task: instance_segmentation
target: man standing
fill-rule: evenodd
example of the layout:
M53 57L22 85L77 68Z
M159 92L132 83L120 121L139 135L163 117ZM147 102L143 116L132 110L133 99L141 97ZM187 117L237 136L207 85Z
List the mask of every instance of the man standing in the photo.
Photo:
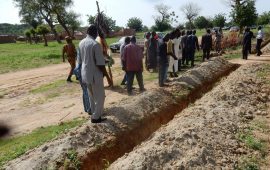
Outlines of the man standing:
M222 35L217 29L215 32L215 49L219 56L221 53L221 49Z
M92 25L88 28L87 33L87 37L80 42L79 47L79 52L81 56L79 62L78 60L78 64L82 64L82 68L81 72L82 80L87 85L89 97L90 97L90 101L91 109L93 113L92 114L91 122L94 123L100 123L106 119L101 118L103 114L105 95L104 85L103 81L103 77L106 73L105 64L105 62L100 44L97 42L95 40L97 36L98 32L96 26Z
M71 78L73 74L73 70L75 69L76 63L76 58L77 52L75 46L72 42L72 41L71 37L67 36L65 37L67 44L65 44L63 48L62 53L63 62L65 62L65 54L66 54L68 61L69 62L71 67L68 77L66 81L68 82L72 82Z
M125 46L129 44L130 42L130 37L128 36L124 38L126 39L125 40L124 45L123 43L120 47L120 55L121 65L123 69L123 63L122 59L124 54L124 50ZM126 85L127 79L127 74L126 71L123 79L121 83L121 85Z
M145 66L147 71L149 71L148 56L149 45L151 33L149 32L147 32L145 36L144 45L145 59Z
M212 39L211 30L209 29L207 29L207 33L204 35L202 37L201 47L203 51L203 61L205 61L205 57L208 61L210 57L210 52L212 48Z
M247 60L248 58L248 53L251 53L251 40L253 37L253 32L251 32L249 27L247 27L246 26L245 31L243 38L242 49L243 59Z
M167 74L169 65L167 49L167 42L169 41L170 35L171 34L166 34L163 39L163 40L160 41L159 46L159 56L158 54L159 58L159 86L162 87L167 86L167 84L165 84L165 82L167 79Z
M186 46L187 41L187 37L188 37L185 30L183 30L182 33L181 42L180 43L182 51L182 65L186 64L187 62L188 64L187 55L187 44Z
M264 36L264 34L262 30L262 28L260 25L258 28L258 33L256 39L257 37L257 42L256 46L257 56L260 56L262 54L261 49L261 44L263 40Z
M155 71L157 66L157 56L158 42L156 38L156 32L153 31L151 37L149 41L148 52L148 56L147 60L148 62L147 69L152 69L152 71Z
M196 35L196 30L192 30L194 31L190 31L188 36L187 41L188 57L188 61L191 61L191 67L194 67L195 53L196 49L196 47L199 52L199 48L198 39Z
M140 89L141 92L145 90L144 88L143 79L143 74L142 76L143 68L143 53L141 49L137 44L136 46L136 40L135 36L132 36L131 41L131 43L124 48L123 62L124 68L127 73L127 91L129 95L132 95L132 88L134 77L135 74L136 76L136 78L139 85Z

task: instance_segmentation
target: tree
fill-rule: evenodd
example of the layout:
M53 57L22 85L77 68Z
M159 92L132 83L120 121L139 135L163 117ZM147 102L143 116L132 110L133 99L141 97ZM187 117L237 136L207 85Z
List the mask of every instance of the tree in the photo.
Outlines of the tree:
M149 29L145 24L142 29L143 32L148 32L149 30Z
M185 24L185 28L188 29L195 29L196 28L193 22L186 22Z
M225 23L226 23L226 19L225 14L220 13L220 14L215 15L214 20L213 18L213 23L215 27L224 27Z
M270 23L270 12L265 12L260 15L259 16L257 22L258 25L265 25Z
M232 4L231 18L232 17L234 22L240 27L240 33L242 33L244 26L248 26L255 25L257 20L257 15L255 5L255 0L231 0L235 3Z
M76 12L71 11L69 12L68 12L66 16L65 21L68 27L71 31L72 37L74 37L74 34L75 30L79 28L81 24L78 18L80 17L80 15L75 13Z
M110 17L108 16L103 12L102 11L103 17L104 24L105 22L107 26L105 27L108 27L109 31L115 31L117 28L116 24L116 20L114 20ZM96 16L88 15L88 22L90 25L93 24L95 25L96 23Z
M30 24L31 21L36 20L38 21L43 20L50 26L52 32L54 33L55 37L60 44L61 42L57 33L55 29L55 23L58 23L64 28L68 35L70 35L70 32L67 26L67 23L65 19L68 12L66 10L73 4L73 0L45 0L47 1L41 0L14 0L14 1L16 5L19 9L19 14L22 18L22 22L24 22Z
M156 31L165 31L172 28L171 24L172 22L176 22L178 17L179 16L176 16L174 11L170 12L170 7L164 4L159 4L154 7L157 12L160 14L155 16L154 15L155 24L152 28Z
M28 42L31 44L32 44L31 33L32 32L28 29L27 31L26 29L24 33L26 37Z
M140 30L141 32L143 27L142 20L141 19L136 17L133 17L129 19L127 25L128 27L134 29L139 32Z
M43 36L44 42L44 46L48 46L46 35L46 33L47 35L50 31L47 25L39 25L37 28L36 32L41 35Z
M194 26L195 24L196 28L203 29L209 27L210 23L209 25L210 21L208 20L203 16L201 16L197 17L194 21Z
M201 9L199 8L197 4L190 2L186 4L181 7L180 9L184 14L189 23L189 26L192 26L193 24L194 19L198 16Z

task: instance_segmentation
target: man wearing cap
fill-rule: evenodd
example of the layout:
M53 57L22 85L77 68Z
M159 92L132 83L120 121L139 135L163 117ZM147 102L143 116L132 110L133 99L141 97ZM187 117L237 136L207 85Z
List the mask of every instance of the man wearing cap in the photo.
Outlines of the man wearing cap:
M82 64L81 72L82 80L87 86L89 95L92 114L91 118L91 122L94 123L100 123L106 119L102 118L103 114L104 105L105 97L105 93L103 80L103 76L106 74L105 63L102 50L100 44L97 42L95 40L98 34L98 30L97 30L96 26L92 25L88 28L87 33L87 37L82 40L79 44L79 48L80 58L78 61L78 64Z
M76 65L76 58L77 52L75 46L72 42L72 38L68 36L65 37L67 44L65 44L63 48L62 53L63 62L65 62L65 54L66 54L68 62L70 63L71 67L67 80L67 82L72 82L71 78Z

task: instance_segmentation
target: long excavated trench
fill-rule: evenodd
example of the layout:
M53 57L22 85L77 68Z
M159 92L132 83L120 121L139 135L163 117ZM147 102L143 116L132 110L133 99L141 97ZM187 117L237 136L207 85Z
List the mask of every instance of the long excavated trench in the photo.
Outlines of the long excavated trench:
M148 91L141 95L127 99L105 110L108 120L105 124L95 125L88 123L65 135L58 139L29 152L21 157L10 162L4 167L7 169L21 169L60 168L68 165L64 165L68 150L72 149L77 152L81 159L81 169L102 169L120 157L129 152L135 147L147 139L158 129L163 125L168 123L177 114L187 107L191 103L198 99L205 93L212 89L222 78L228 75L239 67L239 65L230 63L223 59L218 57L191 70L173 81L172 86L165 89L161 88Z
M163 125L166 124L172 120L176 114L180 113L181 111L189 106L189 104L194 102L201 97L205 93L211 90L215 85L215 84L235 70L240 66L236 64L232 65L231 64L226 68L215 75L207 81L202 81L202 84L198 84L189 82L195 86L187 88L192 91L184 90L185 94L177 95L177 90L168 95L175 99L175 103L167 103L166 107L159 110L154 114L144 119L138 124L131 129L119 134L115 137L115 140L109 141L104 145L109 147L104 147L98 148L90 152L83 157L82 162L82 169L104 169L110 163L114 162L118 158L131 151L134 147L138 145L143 141L150 137L153 133ZM180 81L186 78L192 81L192 80L186 77L181 77L174 81ZM204 77L197 72L197 76L201 76L202 79Z

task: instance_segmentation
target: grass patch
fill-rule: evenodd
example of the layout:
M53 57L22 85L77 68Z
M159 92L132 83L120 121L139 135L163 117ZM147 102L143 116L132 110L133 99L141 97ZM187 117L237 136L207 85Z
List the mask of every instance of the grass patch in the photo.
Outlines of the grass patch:
M31 44L21 43L1 44L0 53L0 74L13 71L22 70L40 67L52 64L57 64L62 62L61 57L61 55L63 44L59 44L56 42L49 42L49 46L44 48L43 43L35 44L29 45ZM75 41L76 46L78 43L78 41Z
M81 165L81 162L78 157L78 153L73 149L72 149L68 151L66 155L66 157L64 161L64 169L70 169L79 170Z
M241 159L237 168L235 169L240 170L260 170L259 162L258 158L254 157L245 157L241 158Z
M224 55L224 58L228 60L233 59L241 58L243 56L239 53L234 53L236 54L230 54Z
M47 84L41 86L37 88L31 90L30 92L34 94L47 92L53 89L59 88L60 87L64 85L65 83L66 85L66 81L64 80L57 80L57 81Z
M242 133L238 135L240 136L239 137L240 141L244 142L248 147L254 150L263 151L264 147L265 149L264 145L265 145L261 140L256 138L250 133Z
M16 137L9 139L1 139L0 142L0 167L1 167L7 162L16 158L25 153L29 150L39 146L59 136L65 132L66 132L72 128L76 127L83 124L87 120L83 119L75 119L75 120L68 122L66 122L60 125L56 125L37 129L30 133L22 136Z

